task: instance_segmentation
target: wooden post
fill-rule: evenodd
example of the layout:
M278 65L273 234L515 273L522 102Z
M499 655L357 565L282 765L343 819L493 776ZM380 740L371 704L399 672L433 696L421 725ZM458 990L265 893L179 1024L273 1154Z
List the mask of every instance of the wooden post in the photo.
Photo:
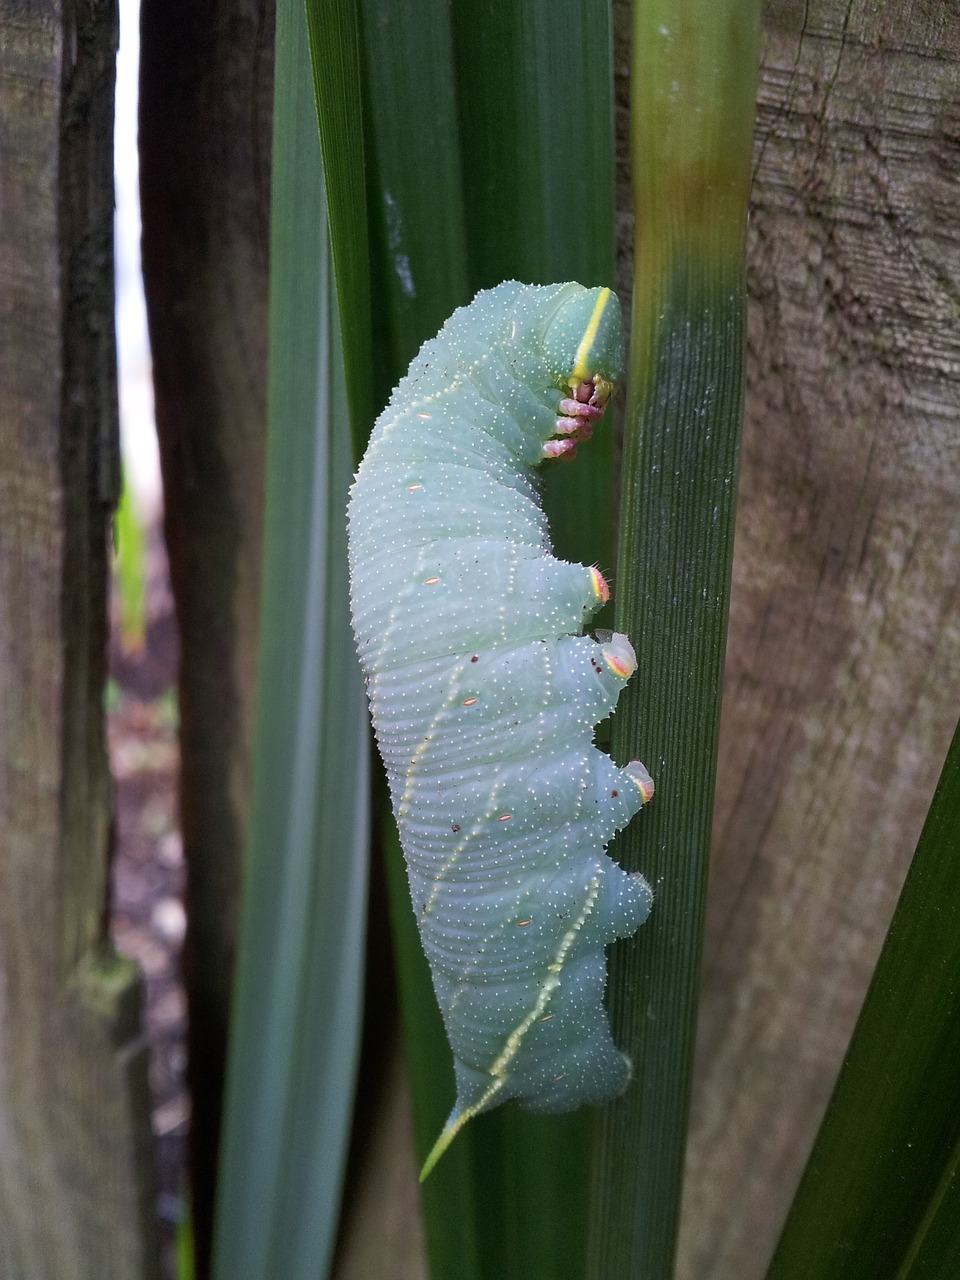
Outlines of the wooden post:
M957 617L960 556L960 349L956 319L960 286L959 121L960 21L956 6L895 1L884 5L766 0L764 14L748 255L748 379L694 1101L677 1275L685 1280L759 1280L765 1271L839 1070L955 728L960 700Z
M139 972L114 953L107 938L108 856L111 834L110 780L104 735L107 564L111 514L117 495L117 427L112 238L113 196L112 136L117 14L115 0L88 0L84 5L31 0L0 8L0 464L0 1275L9 1280L149 1280L157 1274L149 1111Z
M243 840L247 811L259 605L266 434L267 303L274 11L270 0L144 0L141 10L140 146L144 277L153 361L157 423L165 497L165 531L180 634L181 814L187 874L188 929L182 958L189 1014L187 1077L192 1099L190 1166L198 1279L208 1272Z

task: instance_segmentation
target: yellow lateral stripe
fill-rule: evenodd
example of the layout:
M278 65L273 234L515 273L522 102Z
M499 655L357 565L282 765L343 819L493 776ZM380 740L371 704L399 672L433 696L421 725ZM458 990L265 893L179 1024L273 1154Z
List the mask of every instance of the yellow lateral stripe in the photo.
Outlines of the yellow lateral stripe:
M592 912L600 893L601 881L595 877L588 883L586 899L578 915L564 934L548 969L548 975L541 987L533 1007L508 1037L503 1050L488 1070L493 1079L478 1101L465 1109L448 1122L435 1143L425 1162L419 1178L422 1183L466 1123L486 1108L506 1082L508 1066L519 1050L522 1040L533 1023L543 1012L560 982L559 976L579 932Z
M499 1056L489 1069L489 1073L496 1078L505 1078L508 1066L517 1053L524 1038L531 1026L543 1013L560 982L559 976L579 932L592 912L600 892L600 880L594 876L589 883L586 898L579 914L564 934L548 969L548 974L539 991L533 1006L514 1030L508 1035L504 1048Z
M577 350L572 374L573 378L582 380L586 377L587 369L587 361L598 331L601 318L611 296L611 289L603 288L600 293L592 314Z
M466 1123L486 1107L503 1085L503 1080L498 1079L491 1084L476 1103L467 1108L445 1126L430 1152L419 1175L419 1182L423 1183L454 1139Z

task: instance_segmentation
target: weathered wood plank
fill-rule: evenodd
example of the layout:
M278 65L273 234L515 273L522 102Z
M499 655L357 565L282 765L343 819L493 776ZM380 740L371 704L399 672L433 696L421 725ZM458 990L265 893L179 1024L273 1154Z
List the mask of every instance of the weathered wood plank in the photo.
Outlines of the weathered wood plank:
M113 0L90 0L82 5L22 3L0 7L0 534L0 1274L7 1280L130 1280L156 1275L151 1141L139 977L134 966L113 954L107 936L110 787L102 709L105 672L107 553L117 478L112 241L113 190L112 133L117 14Z
M696 1087L678 1276L688 1280L751 1280L762 1275L822 1115L915 845L960 708L960 327L960 10L940 3L783 2L766 6L748 266L750 295L748 397Z
M145 0L142 6L140 133L144 272L154 369L157 421L165 495L165 530L180 632L181 792L188 921L183 964L190 1018L188 1076L193 1108L190 1157L199 1276L205 1275L210 1244L230 994L232 984L243 837L247 811L260 583L265 458L268 249L274 22L273 4L252 0Z

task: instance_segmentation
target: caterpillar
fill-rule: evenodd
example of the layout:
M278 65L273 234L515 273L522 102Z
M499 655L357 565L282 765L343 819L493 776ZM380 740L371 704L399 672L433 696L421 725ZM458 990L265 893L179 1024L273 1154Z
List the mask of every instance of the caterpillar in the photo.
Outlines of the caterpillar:
M607 943L633 933L649 914L653 895L646 881L613 863L603 848L653 794L653 780L639 761L620 768L592 744L594 727L614 706L637 661L625 634L583 635L584 624L610 595L599 569L554 559L534 473L542 460L575 453L601 416L620 373L622 342L619 302L609 289L587 289L575 283L533 287L511 281L479 294L422 347L377 422L350 493L348 515L351 600L354 630L405 858L413 906L454 1060L457 1101L420 1175L425 1178L467 1120L510 1099L545 1112L608 1100L627 1085L631 1065L613 1041L603 1001Z

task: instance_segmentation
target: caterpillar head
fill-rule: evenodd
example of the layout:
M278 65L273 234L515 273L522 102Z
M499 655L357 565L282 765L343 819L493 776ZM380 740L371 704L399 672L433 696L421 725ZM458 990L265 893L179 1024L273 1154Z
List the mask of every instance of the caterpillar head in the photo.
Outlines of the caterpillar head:
M551 368L558 372L558 380L565 395L559 402L554 438L546 441L542 446L543 457L574 456L577 443L590 438L594 422L599 418L622 373L622 322L617 296L608 288L585 289L577 286L563 300L547 324L544 336L544 352Z
M582 402L604 403L621 377L623 343L621 313L617 296L608 288L585 289L577 287L561 303L547 324L544 336L544 350L551 367L556 371L562 384L572 397ZM583 383L592 383L593 391L585 399L580 389Z

